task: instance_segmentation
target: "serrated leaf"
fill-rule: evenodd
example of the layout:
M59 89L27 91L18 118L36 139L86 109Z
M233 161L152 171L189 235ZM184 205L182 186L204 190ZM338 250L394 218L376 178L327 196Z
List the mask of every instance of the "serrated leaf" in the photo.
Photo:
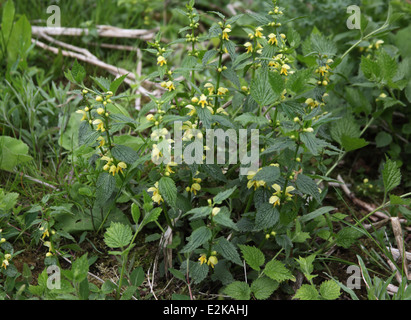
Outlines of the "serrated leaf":
M89 265L87 257L87 253L82 256L76 259L72 264L72 269L73 280L78 283L82 282L83 280L87 278L88 273L89 269Z
M226 239L224 238L220 238L218 242L215 246L214 249L225 258L230 261L239 265L242 266L242 262L238 253L234 245Z
M151 222L152 222L156 221L159 217L162 211L162 209L161 207L157 207L153 209L143 218L142 225L145 225Z
M249 300L251 296L251 290L248 284L244 282L239 281L235 281L227 286L223 291L226 294L234 299L239 300Z
M259 72L251 83L250 90L251 95L256 102L261 106L265 106L274 103L278 96L271 88L271 86L267 85L268 81L268 71Z
M249 266L253 269L257 271L260 271L260 267L264 264L265 260L265 256L261 250L253 246L242 245L238 245L242 253L244 259Z
M254 123L260 126L263 126L269 124L269 122L267 118L250 113L243 113L243 114L239 116L234 119L235 122L240 122L243 127L249 126L248 125L249 123L253 124Z
M189 238L189 242L186 245L181 251L183 253L191 252L200 246L204 244L209 241L212 235L211 230L207 227L205 225L194 230Z
M122 145L116 145L111 149L111 153L113 157L128 164L132 164L138 159L138 155L136 151L129 147Z
M108 247L113 248L123 248L129 245L132 238L132 231L129 225L123 225L125 224L118 222L112 222L109 227L106 231L104 235L104 241Z
M283 263L277 260L273 259L267 263L264 269L264 274L265 274L270 278L276 281L281 282L286 280L290 280L295 281L295 277L292 275L291 271L287 269Z
M168 177L162 177L159 181L159 192L162 196L164 199L170 206L175 207L177 198L177 189L174 180Z
M96 202L104 204L111 196L114 191L116 186L116 182L115 177L110 174L107 172L103 172L99 174L96 184Z
M227 182L227 178L224 175L221 169L218 165L214 164L203 164L202 168L203 168L206 173L211 177L216 180L224 182Z
M220 204L224 201L230 197L237 188L236 186L235 186L231 188L221 192L216 195L213 199L213 203L216 204Z
M361 138L357 138L348 136L347 135L343 135L341 138L341 144L345 151L347 151L347 152L355 150L360 149L368 145L368 143L365 139Z
M257 209L256 217L255 222L255 227L257 230L261 230L265 229L270 228L276 224L279 220L280 215L278 210L277 210L273 204L269 203L262 203Z
M219 225L238 231L239 230L237 226L231 218L230 216L230 212L227 207L222 207L218 213L218 214L213 217L213 221Z
M330 279L321 283L320 289L320 293L323 298L327 300L336 300L341 294L340 288L338 284L333 280Z
M299 174L296 181L296 185L298 190L305 194L308 194L312 196L319 203L321 202L320 195L317 184L316 184L314 180L303 174Z
M260 277L253 281L251 285L251 291L257 300L264 300L269 298L275 290L279 287L279 283L267 277Z
M319 294L317 290L314 285L307 284L303 284L297 291L293 298L293 299L306 300L319 300Z
M86 75L86 72L83 66L81 66L76 59L72 68L71 73L74 79L77 83L82 83Z
M337 245L347 249L353 244L355 243L360 236L362 236L362 232L352 227L345 227L339 231L336 236L336 243Z
M110 91L112 91L114 95L120 86L124 81L127 78L128 74L126 74L124 75L119 77L113 81L110 85Z
M212 210L212 208L208 206L202 206L204 207L200 207L194 208L185 213L184 216L191 214L193 215L189 218L191 220L195 220L207 217L211 214Z
M401 182L401 172L396 162L391 160L387 158L382 171L382 176L385 190L386 194L398 186Z
M381 148L390 145L392 141L393 140L391 135L389 133L382 131L378 133L375 139L377 148Z
M274 166L267 166L260 169L253 178L252 181L259 181L261 180L265 182L269 185L273 185L280 176L280 170L278 167Z

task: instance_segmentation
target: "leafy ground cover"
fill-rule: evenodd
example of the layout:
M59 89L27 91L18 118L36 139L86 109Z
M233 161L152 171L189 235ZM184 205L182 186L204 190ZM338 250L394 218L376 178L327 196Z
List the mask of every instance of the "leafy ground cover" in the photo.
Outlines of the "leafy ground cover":
M115 300L234 300L410 300L410 203L411 68L410 26L411 4L403 1L292 1L107 1L63 1L56 4L41 2L6 1L1 6L0 158L0 298L8 300L47 299Z

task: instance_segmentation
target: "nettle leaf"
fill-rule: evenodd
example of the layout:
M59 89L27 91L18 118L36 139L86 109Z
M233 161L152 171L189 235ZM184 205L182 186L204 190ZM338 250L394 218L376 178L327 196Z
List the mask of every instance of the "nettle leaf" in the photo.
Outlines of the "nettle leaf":
M236 231L240 231L239 230L237 226L230 216L230 212L227 207L222 207L220 211L217 215L214 216L213 221L218 224L225 227L232 229Z
M81 66L76 59L72 68L71 73L74 79L77 83L82 83L86 75L86 72L83 66Z
M269 105L275 102L278 96L271 88L271 86L266 84L269 82L268 77L268 70L264 70L257 73L255 79L251 82L250 91L251 95L256 102L261 106Z
M303 174L299 174L296 181L296 185L298 190L305 194L308 194L312 196L319 204L321 201L320 194L318 188L318 187L314 180Z
M217 244L218 245L215 245L214 249L226 259L233 262L234 263L239 265L242 266L242 262L239 254L237 251L235 246L225 238L220 238Z
M33 158L29 154L29 147L25 143L20 140L7 136L0 136L0 169L12 172L17 165L30 161Z
M159 191L161 195L164 199L170 206L175 207L177 198L177 189L174 180L168 177L162 177L159 181Z
M106 231L104 235L104 241L108 247L113 248L123 248L129 245L132 238L132 232L131 227L122 223L118 222L112 222L109 227Z
M352 115L347 115L338 121L334 122L330 130L331 137L337 142L341 145L342 145L342 137L345 136L353 138L359 138L360 136L360 127L353 117Z
M388 193L399 185L401 181L401 172L396 162L391 160L387 158L382 171L382 176L385 189L385 192Z
M191 252L202 245L209 241L212 235L211 231L208 227L204 226L202 226L193 231L193 232L189 238L189 242L186 245L181 251L183 253Z
M226 182L227 182L227 179L224 175L221 169L218 165L214 164L203 164L202 167L207 174L214 179L219 181Z
M341 295L340 286L333 280L329 280L322 282L320 288L320 293L323 298L327 300L336 300Z
M251 285L251 291L257 300L264 300L269 298L275 290L279 287L279 283L278 282L267 277L260 277L253 281Z
M308 284L303 284L297 291L293 298L293 299L308 300L319 300L319 294L317 290L314 285Z
M361 231L352 227L345 227L339 231L336 236L336 243L337 245L347 249L353 244L357 241L357 239L363 235Z
M392 141L393 140L391 135L389 133L382 131L377 134L375 139L377 148L381 148L390 145Z
M200 207L194 208L185 213L184 216L187 215L192 214L192 216L188 219L192 220L195 220L207 217L211 214L212 210L212 208L208 206L203 206L205 207Z
M216 204L220 204L224 201L230 197L237 188L237 186L235 186L231 188L221 192L216 195L213 199L213 203Z
M87 278L88 273L89 269L89 263L87 257L87 253L82 256L74 261L72 265L72 272L73 280L78 283L82 282L83 280Z
M156 221L159 217L162 211L162 209L161 207L157 207L153 209L143 218L142 224L143 226L151 222L152 222Z
M276 281L281 282L286 280L290 280L295 281L295 277L292 275L291 271L286 268L284 264L280 261L273 259L267 263L264 269L264 274L265 274L270 278Z
M109 79L102 77L94 77L90 76L90 77L100 88L102 90L105 92L109 91L111 82L110 83Z
M110 174L107 172L103 172L99 174L96 184L96 202L104 204L111 196L114 191L116 186L116 182L115 177Z
M119 77L113 81L110 85L110 91L112 91L114 95L115 94L117 90L124 81L127 78L128 74L122 75L124 76Z
M244 259L249 266L253 269L257 271L260 271L260 267L264 264L265 260L265 256L261 250L253 246L242 245L238 245L242 253Z
M285 88L284 78L277 72L268 72L268 81L274 93L279 97L283 92Z
M261 230L269 228L275 225L279 220L280 215L278 210L270 203L262 203L257 209L256 217L255 222L255 227L257 230Z
M113 157L128 164L132 164L138 159L138 155L136 151L129 147L122 145L116 145L111 149L111 153Z
M244 282L239 281L235 281L227 286L223 291L226 294L234 299L239 300L249 300L251 297L251 290L248 284Z
M235 122L240 122L243 127L245 127L250 124L256 124L260 126L268 125L269 123L268 119L262 116L258 116L252 113L246 112L248 113L243 113L243 114L239 116L234 119Z
M252 180L255 181L259 181L261 180L265 182L270 185L274 184L276 181L280 176L280 171L278 167L274 166L268 166L261 168L261 170L256 173Z

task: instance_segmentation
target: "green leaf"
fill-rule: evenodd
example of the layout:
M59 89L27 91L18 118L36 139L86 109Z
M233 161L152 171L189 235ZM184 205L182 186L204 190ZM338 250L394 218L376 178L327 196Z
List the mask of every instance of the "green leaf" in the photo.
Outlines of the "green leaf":
M273 259L267 263L264 269L264 274L265 274L270 278L276 281L281 282L286 280L290 280L295 281L295 277L292 275L291 271L287 269L283 263L277 260Z
M299 220L301 222L306 222L316 218L335 209L334 207L328 206L324 206L326 207L322 207L305 215L300 217Z
M111 149L111 153L113 157L128 164L132 164L138 159L138 155L136 151L129 147L122 145L116 145Z
M389 133L382 131L378 133L375 139L377 148L381 148L390 145L392 141L393 140L391 135Z
M5 51L13 26L14 19L15 15L15 10L14 3L12 0L8 0L5 4L3 8L2 20L1 25L1 30L3 37L4 40L3 49Z
M75 61L72 68L71 73L74 79L77 83L82 83L86 75L86 72L83 66L81 66L75 59Z
M339 231L336 236L336 243L337 245L347 249L353 244L355 243L360 236L362 236L362 232L352 227L345 227Z
M336 300L341 294L339 285L333 280L330 279L321 283L320 289L320 293L323 298L327 300Z
M73 280L77 283L79 283L86 279L88 274L89 268L89 263L87 257L87 253L85 254L79 258L78 258L73 262L72 267Z
M133 270L133 271L130 276L131 285L137 287L139 287L144 282L145 278L145 274L143 269L140 265Z
M332 138L341 145L342 145L342 137L345 136L353 138L359 138L360 136L360 128L359 126L353 117L354 116L348 115L339 120L334 122L332 128L331 126L330 133Z
M319 300L319 294L317 290L314 285L307 284L303 284L297 291L293 298L293 299L308 300Z
M270 85L272 90L275 94L279 98L282 94L285 88L284 78L277 72L269 72L268 75L268 81Z
M207 217L211 214L212 210L212 208L208 206L202 206L204 207L200 207L194 208L188 211L183 215L185 216L191 214L193 215L188 219L193 220L204 218Z
M101 90L105 92L109 91L110 86L110 82L107 78L101 77L96 77L90 76L91 79L99 86Z
M256 217L255 222L255 227L257 230L261 230L269 228L275 225L279 220L280 215L278 210L277 210L273 204L269 203L262 203L257 209Z
M104 241L108 247L113 248L123 248L129 245L132 238L132 231L130 227L130 226L122 224L123 223L112 222L109 227L106 231L104 235Z
M232 229L236 231L240 231L239 230L237 226L231 218L230 216L230 212L227 207L222 207L218 214L213 217L213 221L218 224L224 227L226 227Z
M261 180L265 182L269 185L273 185L280 176L280 171L278 167L274 166L267 166L260 169L253 178L252 181L259 181Z
M141 215L140 209L137 204L133 203L132 202L131 209L132 217L134 222L137 224Z
M268 125L269 123L268 119L262 116L258 116L252 113L246 112L248 113L243 113L243 114L235 118L234 121L239 122L240 122L243 127L245 127L249 125L250 123L252 124L256 124L260 126Z
M142 224L143 226L151 222L152 222L156 221L159 217L162 211L162 209L161 207L157 207L153 209L143 218Z
M251 285L251 291L255 297L255 298L259 300L263 300L268 299L275 290L279 287L279 283L267 277L260 277L253 281Z
M234 245L226 239L224 238L220 238L218 242L215 246L214 249L225 258L230 261L241 266L242 266L242 262L240 256L237 251Z
M256 102L261 106L266 106L274 103L278 96L271 88L271 86L267 85L268 81L268 71L262 71L257 73L256 77L251 81L250 91L251 95Z
M216 204L220 204L224 201L230 197L237 188L237 186L235 186L231 188L221 192L216 195L213 199L213 203Z
M359 149L364 147L368 145L368 143L365 139L352 137L346 135L342 135L341 140L341 144L342 146L347 152Z
M203 164L202 167L207 174L214 179L219 181L226 182L227 182L227 179L224 175L221 169L218 165L214 164Z
M32 35L30 22L28 20L25 15L22 15L14 25L13 25L7 48L8 56L10 60L8 63L15 63L18 59L25 60L28 50L32 44L31 41L31 35Z
M0 169L12 172L14 168L18 165L32 160L32 156L28 155L29 148L26 144L19 140L8 136L0 136Z
M113 91L113 94L116 94L116 92L127 76L127 74L124 75L116 79L110 84L110 88L109 88L112 93Z
M235 281L227 286L223 291L224 291L224 293L236 300L249 300L251 296L251 290L248 284L244 282L239 281Z
M244 259L249 266L253 269L257 271L260 271L260 267L264 264L265 260L265 256L261 250L253 246L242 245L238 245L242 253Z
M183 253L191 252L200 246L204 244L209 241L212 235L211 230L207 227L205 225L194 230L189 238L189 242L186 245L181 251Z
M102 204L106 203L111 196L114 191L116 186L116 182L115 177L110 174L107 172L103 172L99 174L96 184L96 202Z
M401 182L401 172L396 162L391 160L387 158L387 159L383 167L382 174L383 181L385 189L385 193L389 192L398 186Z
M316 184L314 180L303 174L299 174L296 181L296 185L298 190L305 194L308 194L312 196L319 203L321 202L320 195L317 184Z
M174 180L168 177L162 177L159 181L159 192L164 199L171 207L175 207L177 198L177 189Z

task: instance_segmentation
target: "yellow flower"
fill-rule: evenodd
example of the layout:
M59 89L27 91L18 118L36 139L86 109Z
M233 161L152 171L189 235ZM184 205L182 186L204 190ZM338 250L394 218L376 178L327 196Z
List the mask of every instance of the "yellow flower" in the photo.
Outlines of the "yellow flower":
M206 83L204 86L204 88L207 88L209 92L209 94L214 94L214 87L212 83Z
M273 33L272 33L268 35L269 40L268 41L269 44L274 45L278 45L278 41L276 35Z
M98 108L97 111L98 114L101 115L105 113L105 110L102 108Z
M216 216L221 210L221 208L216 207L212 209L212 216Z
M200 98L198 102L199 106L200 104L203 109L205 105L208 105L207 98L203 93L200 97Z
M194 106L190 104L184 107L187 108L191 111L187 114L190 116L193 116L196 112L196 110Z
M6 239L5 238L1 238L0 243L0 244L6 242Z
M222 113L220 114L228 115L228 114L225 110L224 108L220 107L216 110L216 112L217 114Z
M46 255L46 257L50 257L54 254L51 252L47 252Z
M116 165L112 164L114 165L111 165L109 169L109 173L112 173L113 177L115 174L117 169Z
M2 265L3 268L4 266L4 269L7 269L7 267L9 264L8 260L4 259L6 260L3 260Z
M225 28L223 31L222 39L227 40L229 40L228 32L229 34L231 31L231 29L229 28Z
M12 254L5 254L4 257L6 260L10 260L12 256L10 255Z
M257 38L262 38L263 36L262 32L260 32L264 30L263 29L262 27L257 27L255 31L254 37L255 36Z
M219 95L223 95L227 93L228 91L228 89L223 87L219 87L218 90L217 94Z
M97 125L97 129L96 129L97 131L101 130L99 131L104 132L105 130L103 121L101 119L97 119L92 122L95 125Z
M116 173L121 172L121 173L124 171L122 170L127 168L127 164L123 162L119 162L117 165Z
M253 50L253 46L250 42L246 42L244 45L244 46L247 50L247 53L251 53Z
M157 59L157 64L161 66L164 66L162 65L167 64L167 60L162 56L159 56Z
M164 201L162 197L159 192L158 187L158 183L157 181L154 185L154 187L150 187L147 191L149 192L153 192L152 200L157 203L159 204Z
M375 48L378 49L379 49L380 45L381 45L385 42L382 40L377 40L375 44Z
M207 263L209 265L213 268L214 268L214 267L218 262L218 260L216 256L210 256Z
M201 254L199 259L197 260L199 260L201 265L207 262L207 259L206 254Z
M290 200L293 195L289 193L295 190L296 189L292 186L287 186L285 191L285 195L287 198L285 199Z
M83 116L81 120L82 121L87 120L87 113L83 110L78 110L75 112L83 115Z
M166 169L166 175L168 175L172 173L176 173L172 170L172 168L170 167L177 166L177 163L172 161L171 160L168 164L167 162Z
M287 64L283 64L281 68L280 74L283 74L287 76L288 75L288 71L290 68L291 67Z
M195 196L196 195L198 191L202 190L201 189L201 185L198 183L193 183L191 186L190 191L192 194L193 192Z
M175 87L172 81L168 81L167 83L166 81L165 87L170 91L175 90Z
M155 118L153 114L148 114L146 117L147 120L150 121L155 121Z
M157 146L157 144L153 144L153 148L152 153L151 155L153 159L158 160L159 160L161 156L162 158L162 154L161 151Z
M99 102L103 101L103 98L101 96L97 96L96 99L97 102Z
M42 238L43 240L46 236L49 237L50 235L48 229L47 229L43 232Z
M258 187L265 186L266 183L262 180L253 180L254 177L257 173L259 170L260 172L261 168L256 172L254 171L248 171L247 179L249 180L247 184L247 188L249 189L253 186L255 191Z
M274 195L270 197L269 202L269 203L275 205L273 206L280 205L280 198L278 196Z

